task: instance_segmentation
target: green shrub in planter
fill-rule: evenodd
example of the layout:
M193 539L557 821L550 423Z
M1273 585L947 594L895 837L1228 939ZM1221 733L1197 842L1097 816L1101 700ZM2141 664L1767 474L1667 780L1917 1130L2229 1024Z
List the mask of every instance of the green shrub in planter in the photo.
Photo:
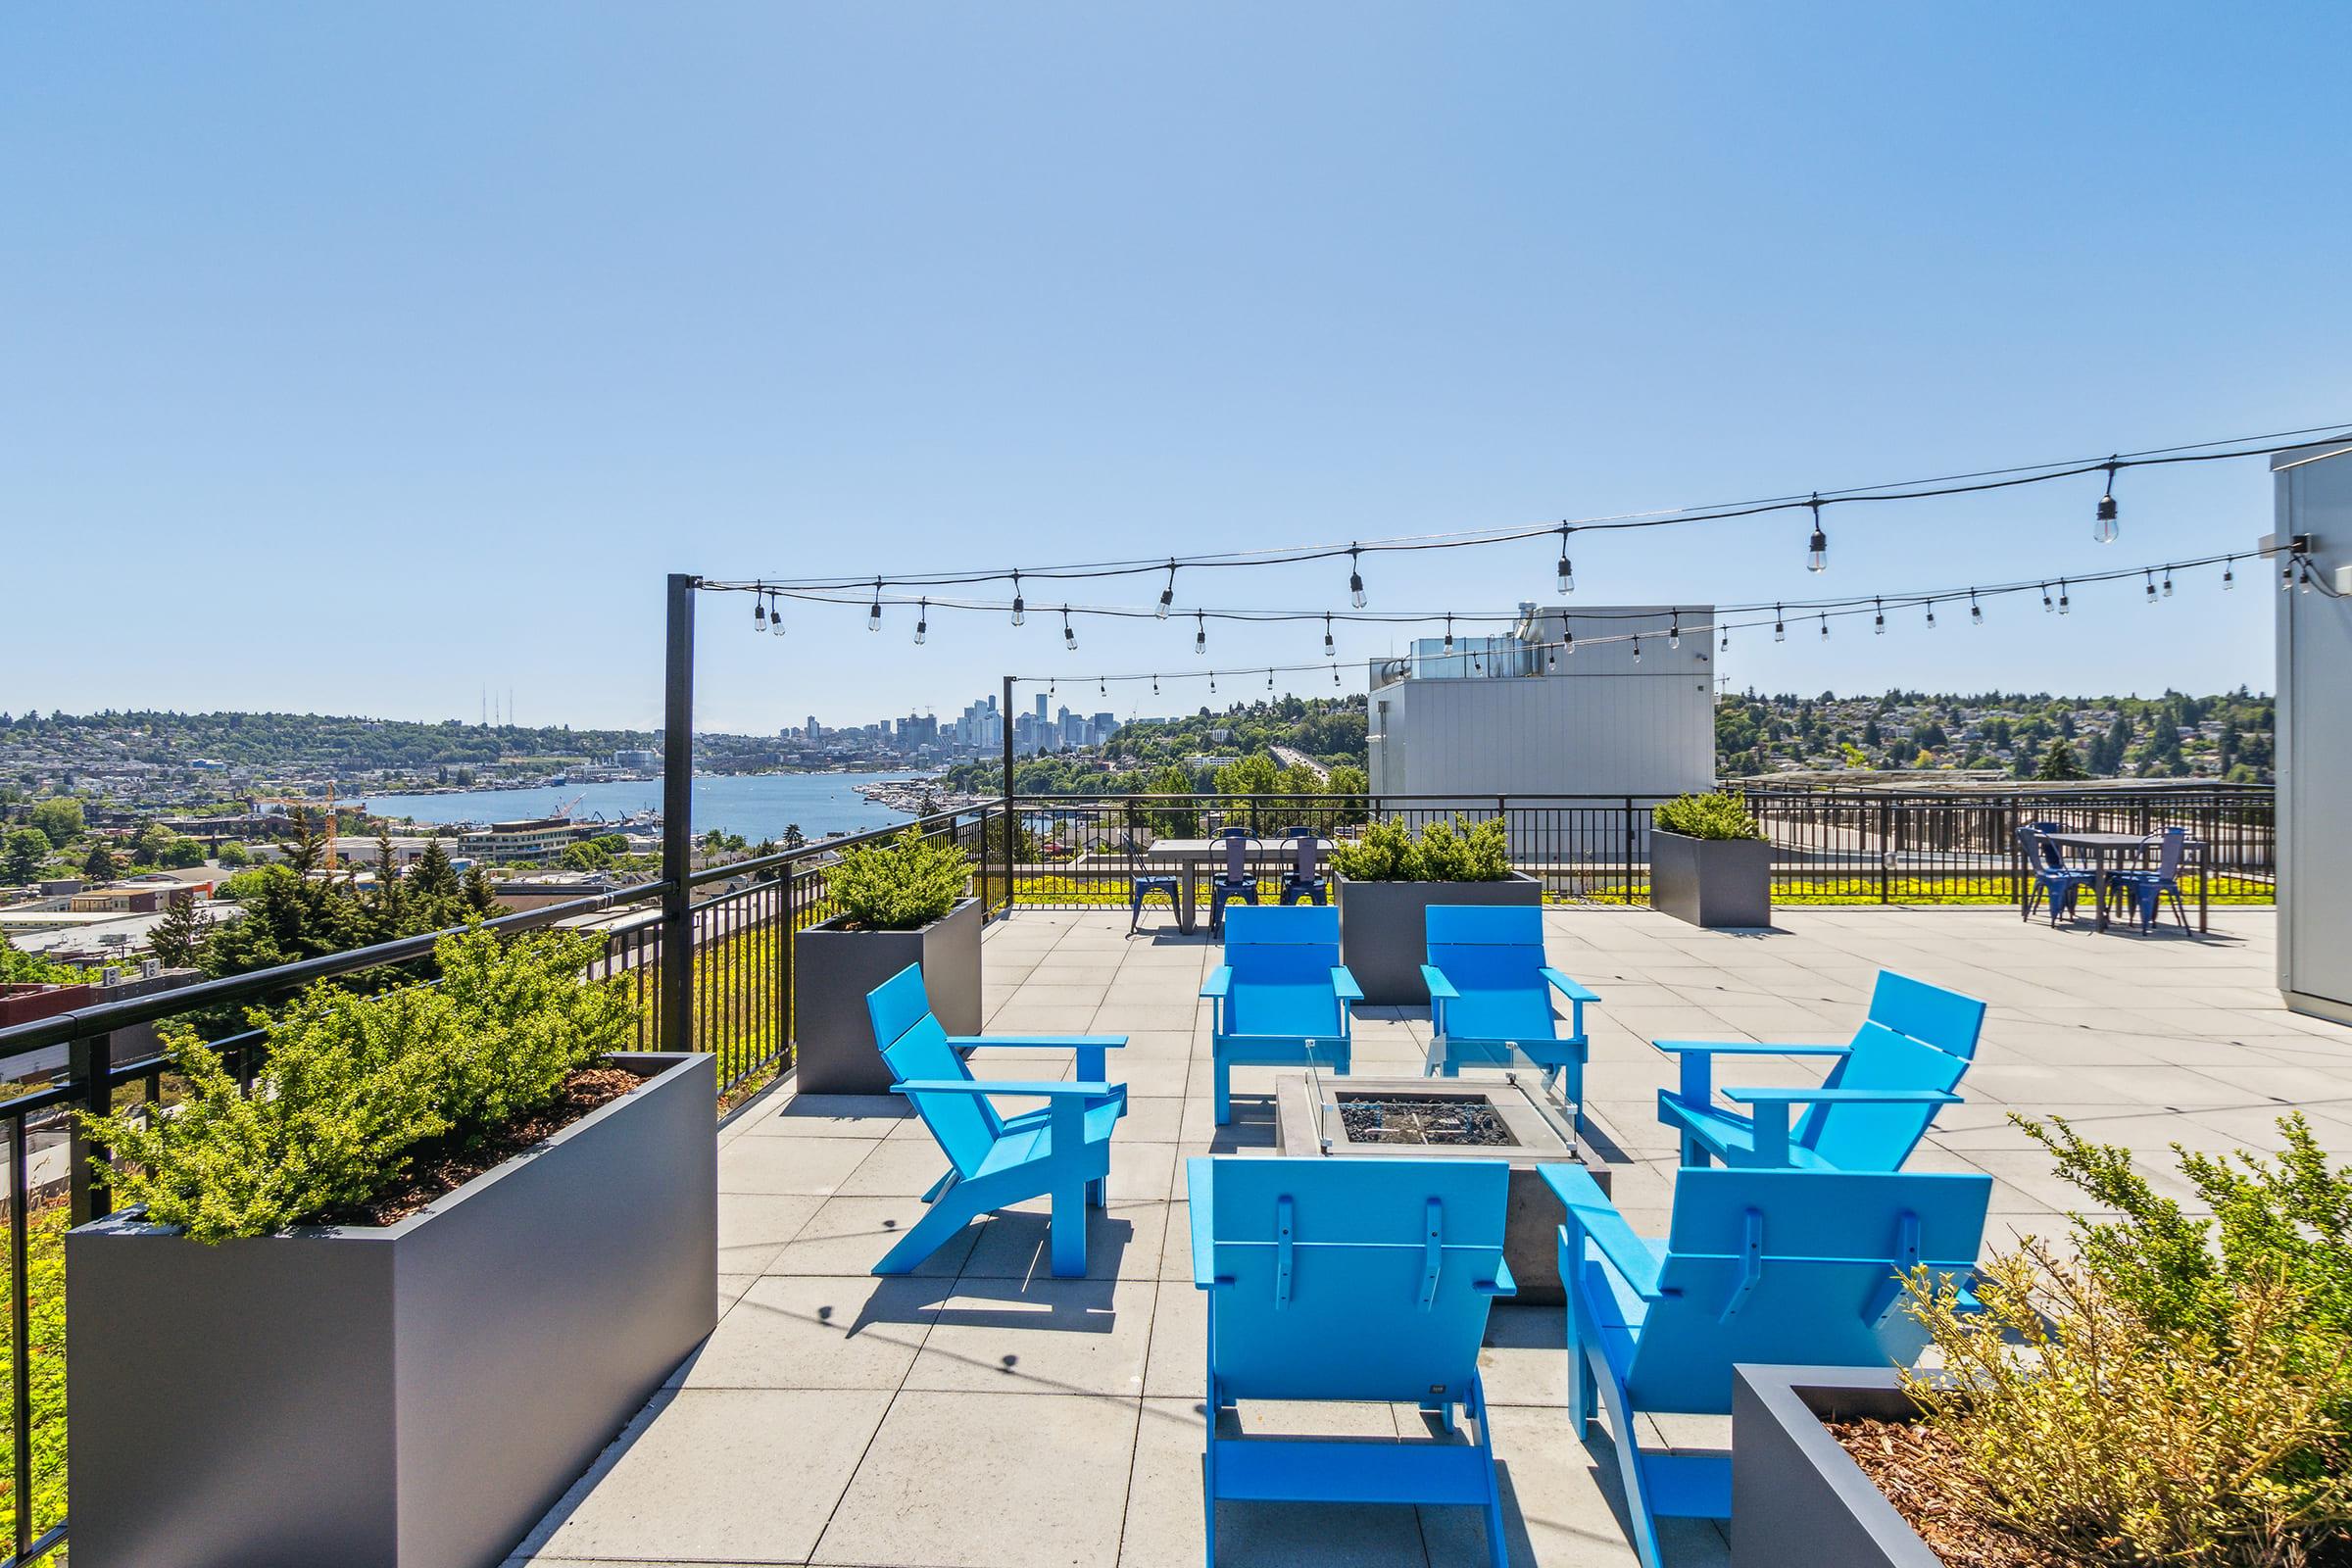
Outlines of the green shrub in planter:
M951 841L931 839L911 826L888 842L845 848L836 863L824 870L828 891L847 917L860 927L878 930L914 930L945 916L963 896L974 865L968 854Z
M1422 826L1418 840L1397 821L1374 822L1358 840L1336 842L1332 859L1339 874L1352 881L1410 881L1478 882L1506 880L1511 874L1506 830L1498 817L1466 827L1457 818L1453 822L1432 821Z
M218 1054L184 1031L167 1043L173 1069L188 1080L188 1095L173 1115L150 1120L142 1110L83 1119L89 1135L112 1152L105 1178L120 1204L144 1203L150 1222L179 1227L200 1243L268 1235L367 1201L404 1177L413 1152L429 1141L473 1146L554 1103L570 1074L635 1040L636 1015L625 978L586 983L580 975L604 951L601 936L554 932L512 940L477 930L444 937L435 946L441 983L362 998L320 983L276 1016L252 1015L268 1035L264 1064L252 1095L244 1093Z
M1685 795L1660 804L1653 808L1653 825L1661 830L1702 840L1755 840L1765 836L1758 822L1740 799L1725 793Z

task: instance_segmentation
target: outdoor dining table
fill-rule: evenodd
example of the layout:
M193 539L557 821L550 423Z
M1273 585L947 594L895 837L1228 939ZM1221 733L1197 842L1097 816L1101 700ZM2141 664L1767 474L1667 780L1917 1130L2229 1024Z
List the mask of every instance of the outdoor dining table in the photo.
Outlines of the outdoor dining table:
M1203 867L1222 868L1227 853L1223 838L1168 838L1157 840L1143 850L1144 857L1156 864L1177 866L1180 876L1177 915L1179 929L1188 935L1196 929L1197 882ZM1246 850L1246 861L1253 870L1272 865L1287 869L1295 863L1296 851L1292 840L1281 836L1251 837ZM1317 867L1321 867L1334 847L1328 838L1316 839Z
M2042 841L2088 857L2094 877L2097 906L2096 930L2105 931L2110 925L2106 895L2126 857L2135 857L2144 861L2150 853L2162 847L2162 835L2061 830L2041 833ZM2205 874L2205 840L2191 837L2184 840L2181 867L2184 873L2192 863L2198 872L2198 929L2201 934L2209 930L2209 879ZM2021 912L2032 881L2030 869L2021 889Z

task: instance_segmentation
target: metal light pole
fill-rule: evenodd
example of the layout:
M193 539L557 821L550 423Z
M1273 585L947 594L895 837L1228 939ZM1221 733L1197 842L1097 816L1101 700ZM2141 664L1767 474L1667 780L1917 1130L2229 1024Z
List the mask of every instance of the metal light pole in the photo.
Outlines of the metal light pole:
M693 1051L692 1014L693 930L689 877L692 848L691 788L693 773L692 718L695 594L701 578L688 574L668 574L664 708L662 947L660 1004L660 1046L666 1052Z

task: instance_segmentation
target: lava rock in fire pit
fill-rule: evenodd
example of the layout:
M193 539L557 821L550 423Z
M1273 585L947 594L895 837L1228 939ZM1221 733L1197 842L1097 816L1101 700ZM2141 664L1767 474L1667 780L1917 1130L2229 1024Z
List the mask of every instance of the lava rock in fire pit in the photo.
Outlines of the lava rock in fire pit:
M1483 1100L1444 1096L1365 1098L1340 1096L1339 1113L1349 1142L1360 1144L1401 1144L1442 1146L1517 1147L1501 1117Z

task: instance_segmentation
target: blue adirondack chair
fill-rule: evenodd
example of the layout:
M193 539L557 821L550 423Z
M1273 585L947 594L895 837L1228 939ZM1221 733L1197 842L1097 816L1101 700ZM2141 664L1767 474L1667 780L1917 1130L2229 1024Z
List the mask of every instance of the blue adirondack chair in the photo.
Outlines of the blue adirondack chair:
M1898 1171L1942 1105L1961 1102L1954 1090L1974 1056L1985 1009L1983 1002L1890 972L1880 972L1866 1019L1848 1045L1657 1040L1652 1046L1681 1059L1680 1088L1658 1092L1658 1119L1680 1134L1684 1165L1704 1166L1713 1157L1735 1166L1854 1171ZM1717 1055L1825 1055L1837 1060L1820 1089L1726 1088L1724 1099L1752 1107L1748 1115L1713 1104L1712 1064ZM1791 1111L1799 1106L1809 1107L1791 1129Z
M1915 1361L1926 1337L1904 1306L1899 1275L1924 1266L1932 1276L1953 1275L1965 1291L1982 1243L1992 1179L1983 1174L1683 1169L1677 1176L1669 1238L1637 1237L1582 1166L1546 1164L1541 1171L1568 1210L1557 1245L1567 1298L1570 1417L1580 1441L1603 1408L1612 1431L1634 1544L1644 1568L1661 1568L1656 1518L1731 1516L1729 1454L1642 1451L1633 1419L1642 1413L1724 1414L1730 1412L1736 1362L1879 1367Z
M1212 1001L1212 1045L1215 1123L1222 1125L1230 1120L1229 1078L1232 1065L1312 1065L1340 1074L1348 1073L1351 1057L1350 1003L1362 1000L1362 992L1339 958L1339 917L1337 907L1301 906L1260 907L1252 906L1230 910L1225 937L1225 963L1212 972L1199 995Z
M876 1040L897 1080L892 1089L907 1098L950 1161L951 1169L923 1196L930 1208L871 1269L877 1275L907 1273L978 1216L1039 1196L1051 1198L1051 1266L1057 1277L1085 1274L1085 1209L1105 1203L1110 1139L1126 1107L1125 1087L1104 1081L1105 1051L1125 1046L1125 1036L950 1037L930 1010L919 966L909 964L868 995L867 1004ZM964 1058L969 1051L983 1048L1032 1051L1070 1049L1076 1054L1077 1082L975 1081ZM988 1099L997 1095L1048 1099L1046 1108L1001 1117Z
M1391 1161L1345 1157L1198 1157L1187 1160L1195 1285L1208 1293L1207 1432L1202 1470L1208 1563L1214 1568L1217 1500L1458 1503L1482 1507L1493 1568L1507 1562L1502 1516L1478 1361L1492 1298L1515 1291L1502 1255L1509 1173L1504 1162L1470 1160ZM1242 1399L1410 1403L1438 1417L1445 1436L1395 1444L1301 1437L1242 1437L1235 1407ZM1455 1435L1456 1406L1476 1425L1474 1442Z
M1426 961L1420 969L1432 999L1433 1041L1424 1071L1454 1077L1462 1065L1509 1065L1514 1053L1543 1068L1547 1086L1565 1075L1567 1095L1576 1102L1575 1126L1581 1135L1584 1119L1584 1070L1590 1054L1582 1008L1600 997L1545 961L1541 909L1534 906L1431 906L1425 913ZM1572 1026L1567 1037L1560 1037L1550 1000L1554 990L1569 1001Z

